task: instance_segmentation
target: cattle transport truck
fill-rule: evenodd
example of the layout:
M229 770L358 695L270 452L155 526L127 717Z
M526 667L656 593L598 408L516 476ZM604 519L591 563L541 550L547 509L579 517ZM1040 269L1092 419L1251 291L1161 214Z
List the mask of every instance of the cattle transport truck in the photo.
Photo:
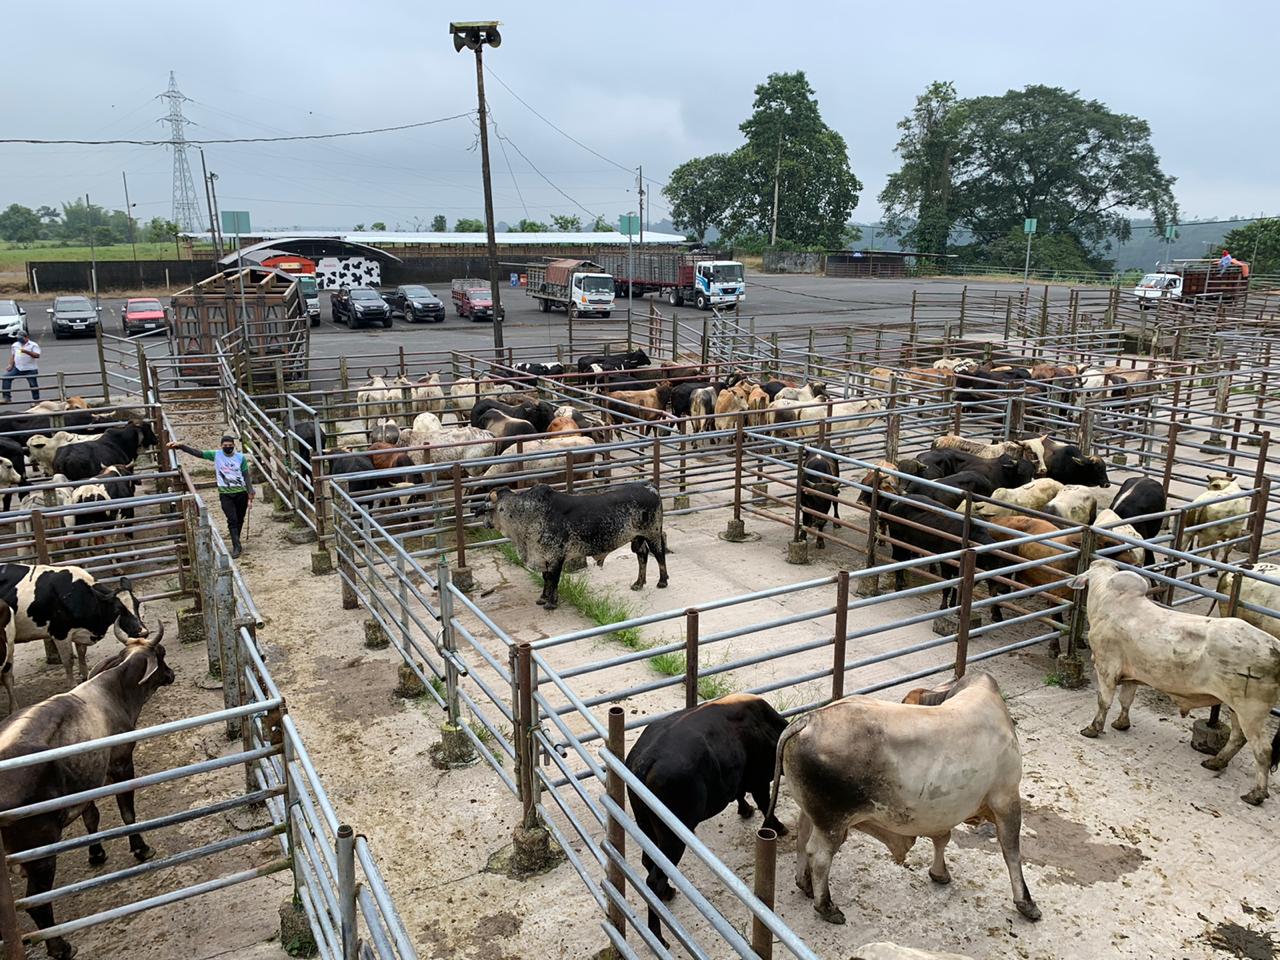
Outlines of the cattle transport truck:
M742 262L714 259L713 255L641 248L628 253L624 248L613 250L599 250L595 260L614 277L617 296L626 296L629 288L632 296L642 296L650 292L665 296L672 306L681 306L688 301L703 310L719 306L731 306L746 299L745 269Z
M570 317L585 316L609 317L614 306L615 294L615 279L592 261L572 259L558 259L547 262L528 265L526 294L538 301L540 310L545 313L556 307L564 309Z
M1232 303L1246 299L1248 290L1248 264L1233 259L1224 271L1217 259L1197 259L1193 260L1177 260L1157 266L1157 272L1144 275L1132 292L1140 308L1156 307L1161 300L1188 302L1215 302Z

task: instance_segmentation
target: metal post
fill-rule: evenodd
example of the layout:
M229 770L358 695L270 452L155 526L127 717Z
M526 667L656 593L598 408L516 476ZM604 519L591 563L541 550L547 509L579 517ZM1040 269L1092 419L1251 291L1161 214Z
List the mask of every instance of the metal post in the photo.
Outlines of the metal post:
M868 531L867 535L865 569L876 567L876 553L881 473L878 467L872 471L872 486L870 492L870 500L868 518Z
M1076 656L1085 625L1085 607L1086 593L1076 592L1070 615L1066 653L1068 659ZM1088 571L1093 558L1095 535L1092 527L1084 527L1081 536L1076 573L1081 576Z
M699 642L699 611L694 608L687 608L686 613L686 631L685 640L686 646L685 685L685 706L690 709L698 705L698 680L699 664L698 660Z
M466 567L466 538L461 465L456 462L452 465L452 494L453 498L455 546L458 566Z
M886 440L886 458L896 464L900 430L900 415L897 410L898 384L896 375L891 375L889 382L889 393L886 408L888 412Z
M1162 486L1166 493L1169 489L1173 468L1175 452L1180 426L1175 414L1169 426L1166 444L1166 456L1163 474Z
M793 528L793 542L801 542L805 520L803 512L802 499L805 481L804 468L806 456L805 448L801 445L797 451L796 473Z
M958 620L954 674L957 679L964 676L967 665L968 646L974 586L974 578L976 562L976 552L972 549L967 549L961 554Z
M840 570L837 575L837 589L833 649L832 700L841 699L844 695L844 682L846 655L847 627L850 583L849 570Z
M735 423L734 456L735 460L733 516L734 521L741 521L742 491L742 476L744 429L742 418L738 418Z
M516 742L518 766L518 781L523 811L522 820L524 828L532 828L537 822L534 785L533 717L531 643L522 641L516 648L517 664L517 684L518 698L517 703Z
M357 923L357 891L355 878L354 833L351 826L342 823L338 829L335 842L343 960L358 960L359 942Z
M777 834L772 828L763 827L757 830L755 846L755 861L753 891L756 897L771 911L775 904ZM773 960L773 934L758 916L752 915L752 951L762 960Z
M236 647L235 602L233 575L230 559L224 554L218 553L214 588L215 594L214 612L218 637L219 660L225 707L229 709L241 705L241 680ZM226 720L226 734L228 739L238 739L241 734L241 721L238 717Z
M451 573L445 553L438 556L437 573L441 632L440 636L445 672L445 705L449 723L458 728L462 723L458 690L459 677L456 662L456 639L453 626L453 597L450 591L451 581Z
M1271 480L1264 477L1255 496L1254 511L1248 556L1249 563L1256 563L1259 554L1269 503Z
M3 940L5 960L25 960L27 952L19 929L14 897L9 874L9 867L6 859L7 855L2 842L0 842L0 936Z
M608 841L615 854L608 859L607 871L608 883L616 890L619 898L624 899L626 894L625 876L622 865L626 858L626 834L622 823L610 815L607 826ZM619 705L612 705L608 711L608 750L621 763L625 758L625 709ZM607 795L621 809L625 809L625 786L620 775L611 767L607 770L606 785ZM610 900L607 911L609 921L624 939L626 932L625 913L621 906Z
M102 325L99 321L95 326L95 334L102 391L104 403L110 404L111 399L109 381L105 357Z

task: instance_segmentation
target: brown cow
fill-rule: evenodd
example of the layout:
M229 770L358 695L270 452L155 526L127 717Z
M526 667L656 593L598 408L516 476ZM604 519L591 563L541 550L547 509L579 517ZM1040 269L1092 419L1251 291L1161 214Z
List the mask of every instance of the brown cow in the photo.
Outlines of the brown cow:
M748 411L748 400L755 388L749 381L741 381L733 386L720 391L716 396L715 409L715 425L717 430L730 430L735 428L739 418L734 415Z
M603 405L610 413L615 425L630 418L646 421L651 424L666 417L673 387L669 380L662 380L653 388L645 390L630 390L608 391L602 393Z

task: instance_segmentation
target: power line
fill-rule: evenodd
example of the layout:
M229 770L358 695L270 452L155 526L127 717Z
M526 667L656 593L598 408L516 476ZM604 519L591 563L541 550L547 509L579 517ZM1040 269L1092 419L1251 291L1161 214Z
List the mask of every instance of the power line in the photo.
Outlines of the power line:
M528 110L553 129L572 142L593 155L611 165L630 174L634 174L635 170L605 156L568 133L538 111L531 105L517 94L497 75L486 65L485 70L491 76L509 93ZM661 188L667 185L665 181L655 180L651 178L645 178L648 182L658 184Z
M326 140L330 139L361 136L419 128L446 122L474 115L475 111L467 111L462 113L436 119L377 128L321 134L262 137L251 137L204 139L185 139L185 144L202 145ZM71 145L132 145L147 146L170 145L172 140L140 139L115 139L95 140L73 139L7 138L0 138L0 144Z
M529 220L529 211L518 182L515 176L502 138L499 138L499 145L518 197L525 214L525 218ZM488 116L492 120L493 117L492 108L487 102L486 97L486 104ZM494 122L495 136L497 135L497 131L496 122Z
M562 196L589 216L598 221L604 219L601 215L590 210L567 193L547 177L523 152L515 142L501 133L495 121L493 125L495 134L500 143L504 140L511 143L512 147L534 172Z

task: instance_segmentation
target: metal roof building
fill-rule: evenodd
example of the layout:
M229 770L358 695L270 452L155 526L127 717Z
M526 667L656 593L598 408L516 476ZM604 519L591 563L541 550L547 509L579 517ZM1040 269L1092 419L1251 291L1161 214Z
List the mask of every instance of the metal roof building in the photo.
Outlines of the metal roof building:
M256 231L243 237L242 241L328 239L380 247L401 245L454 247L461 246L483 246L488 242L485 232L351 232L312 230L291 230L287 231ZM541 233L503 232L495 235L498 246L565 246L586 247L602 245L627 245L628 236L614 231L596 232L549 232ZM646 245L684 244L688 242L684 235L646 231L642 238ZM209 232L193 232L182 235L196 242L211 242Z

